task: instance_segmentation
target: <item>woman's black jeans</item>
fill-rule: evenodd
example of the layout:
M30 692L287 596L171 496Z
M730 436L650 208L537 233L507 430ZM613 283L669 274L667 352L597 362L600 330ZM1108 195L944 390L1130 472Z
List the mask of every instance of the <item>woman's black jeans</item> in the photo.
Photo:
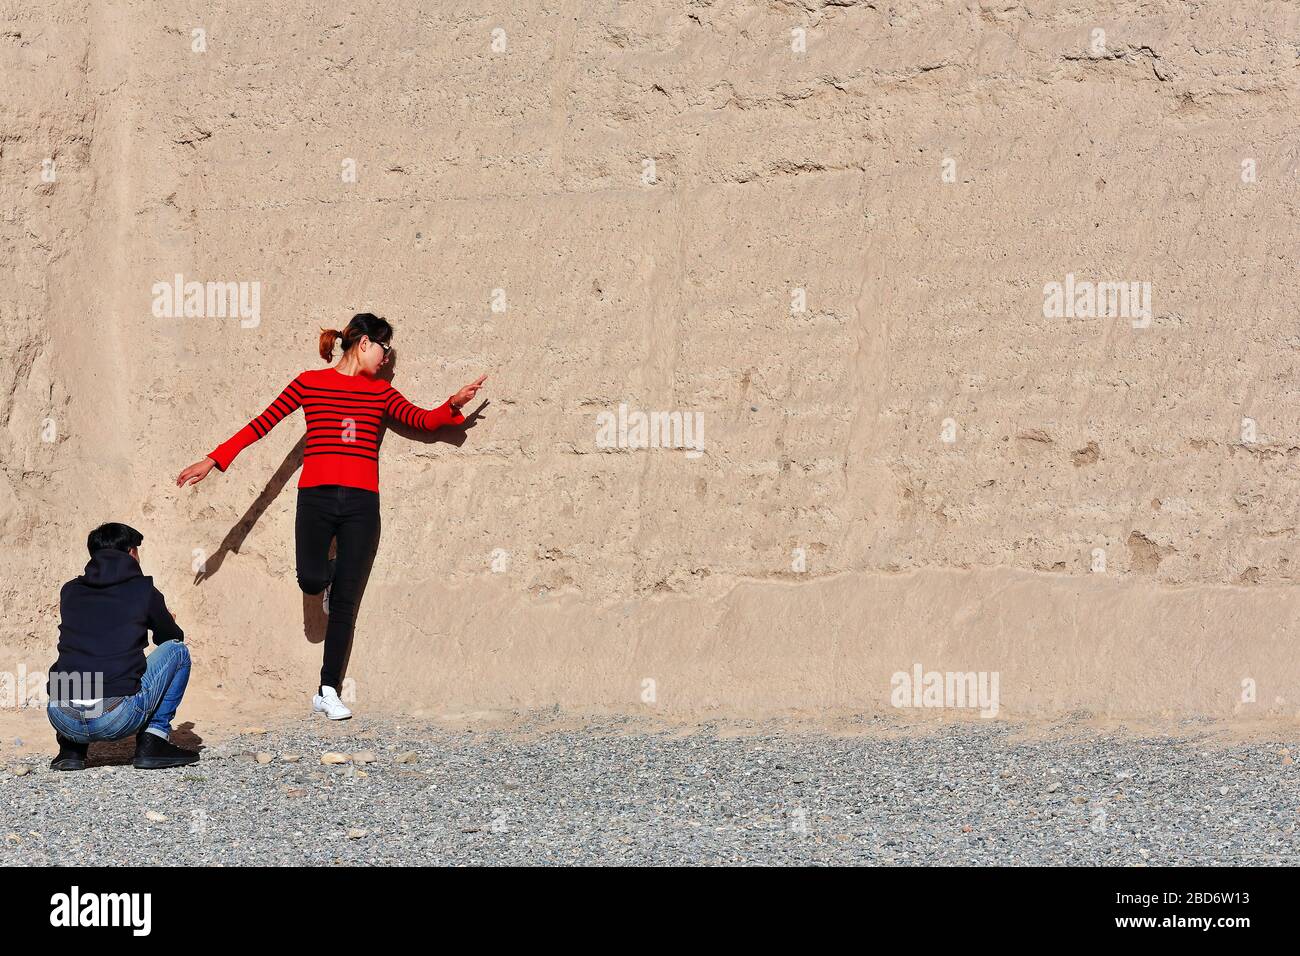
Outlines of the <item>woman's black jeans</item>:
M375 556L380 535L379 495L376 491L336 485L299 488L295 528L297 572L300 587L306 594L319 594L332 583L320 683L340 692L360 597ZM329 547L336 538L337 548L332 581L330 576Z

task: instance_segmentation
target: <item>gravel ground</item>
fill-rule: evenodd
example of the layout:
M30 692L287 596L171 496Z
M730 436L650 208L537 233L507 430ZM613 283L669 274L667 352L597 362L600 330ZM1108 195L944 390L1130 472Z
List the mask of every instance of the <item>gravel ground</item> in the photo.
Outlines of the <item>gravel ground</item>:
M1030 741L1008 725L963 724L900 734L867 721L855 736L812 735L759 724L737 737L734 725L705 725L692 731L650 729L632 719L601 719L561 730L536 723L476 732L359 718L340 724L304 720L260 734L248 733L206 750L201 764L173 771L138 772L129 766L131 745L99 745L86 772L56 774L45 759L11 757L0 773L0 865L300 864L1083 864L1300 864L1300 802L1294 739L1220 746L1207 735L1142 739L1085 732ZM339 766L320 763L326 751L361 756Z

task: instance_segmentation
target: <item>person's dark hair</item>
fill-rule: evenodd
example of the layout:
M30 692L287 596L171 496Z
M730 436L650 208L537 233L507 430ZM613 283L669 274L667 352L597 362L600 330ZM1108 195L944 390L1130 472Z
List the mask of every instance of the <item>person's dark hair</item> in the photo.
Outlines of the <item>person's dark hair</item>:
M138 548L143 540L142 533L129 526L115 521L101 525L90 532L87 541L88 550L92 556L97 550L110 549L128 552L133 548Z
M319 341L319 351L323 360L329 362L332 358L336 342L341 340L344 353L353 347L363 336L378 344L385 344L391 339L393 332L391 325L383 318L370 313L359 313L354 315L343 331L323 329Z

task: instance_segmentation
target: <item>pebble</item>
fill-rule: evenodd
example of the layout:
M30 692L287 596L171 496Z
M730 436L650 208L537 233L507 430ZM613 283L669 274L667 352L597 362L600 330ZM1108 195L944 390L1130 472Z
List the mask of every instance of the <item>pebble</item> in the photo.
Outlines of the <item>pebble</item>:
M152 822L166 822L169 818L165 815L153 810L147 810L144 815L146 819Z
M267 752L258 752L256 755L256 759L257 763L264 765L271 763L273 759L273 755Z
M349 757L345 754L334 752L324 752L320 759L320 764L335 765L348 763Z

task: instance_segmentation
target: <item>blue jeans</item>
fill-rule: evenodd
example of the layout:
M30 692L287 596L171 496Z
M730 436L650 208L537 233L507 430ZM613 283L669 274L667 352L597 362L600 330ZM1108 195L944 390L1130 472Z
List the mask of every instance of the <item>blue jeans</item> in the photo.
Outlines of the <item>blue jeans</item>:
M133 735L143 728L166 739L170 736L171 723L180 705L190 674L191 660L188 648L183 642L172 640L159 645L148 657L139 692L125 699L111 711L102 712L102 706L90 709L51 700L47 709L49 720L58 734L81 744L97 741L112 741Z

